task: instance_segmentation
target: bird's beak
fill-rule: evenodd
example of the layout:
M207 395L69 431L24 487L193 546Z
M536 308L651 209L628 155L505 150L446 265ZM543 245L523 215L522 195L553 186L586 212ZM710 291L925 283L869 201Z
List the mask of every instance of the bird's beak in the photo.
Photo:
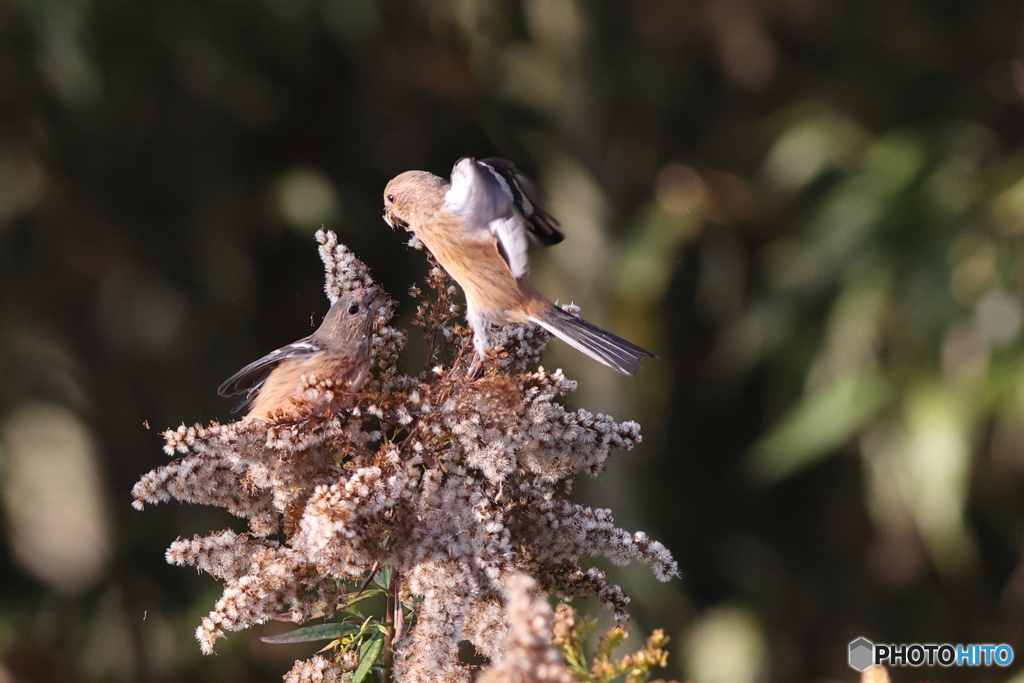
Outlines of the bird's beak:
M385 207L383 211L383 220L393 229L401 228L408 229L408 224L404 221L396 216L395 215L390 207Z
M375 312L383 303L382 291L377 287L369 287L360 290L360 298L363 303L371 312Z

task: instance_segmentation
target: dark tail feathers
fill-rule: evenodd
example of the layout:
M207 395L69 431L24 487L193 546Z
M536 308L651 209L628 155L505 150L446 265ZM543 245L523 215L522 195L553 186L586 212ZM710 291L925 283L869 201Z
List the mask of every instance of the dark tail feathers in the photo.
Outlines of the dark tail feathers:
M656 357L652 353L594 325L553 305L543 319L534 318L534 322L567 344L596 360L622 373L632 375L639 371L642 357Z

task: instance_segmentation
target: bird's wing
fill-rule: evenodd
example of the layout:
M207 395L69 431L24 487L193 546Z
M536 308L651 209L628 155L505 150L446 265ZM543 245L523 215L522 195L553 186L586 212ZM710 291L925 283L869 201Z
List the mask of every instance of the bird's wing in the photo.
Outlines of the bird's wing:
M528 177L520 172L511 161L501 158L492 157L478 160L478 165L482 166L504 179L513 197L513 202L525 220L527 234L546 246L557 244L564 240L564 235L559 228L559 222L546 212L541 205L544 195L541 189Z
M509 216L514 210L513 195L505 180L469 157L464 157L455 164L452 170L450 184L445 196L444 209L451 211L467 222L469 229L482 229L489 225L491 221Z
M499 250L516 279L528 272L528 255L527 222L518 208L515 199L516 195L506 178L493 167L466 157L457 162L452 171L450 185L445 197L444 209L453 213L464 221L469 235L478 239L484 234L489 233L498 239Z
M499 252L507 263L514 277L518 278L528 273L529 269L528 258L528 242L526 231L522 229L522 218L514 214L506 218L500 218L492 221L489 225L489 230L498 240Z
M236 411L249 402L256 394L267 377L280 362L289 358L304 358L320 353L324 350L318 345L306 338L280 348L245 366L222 384L217 391L220 396L229 396L248 391L247 399L234 410Z

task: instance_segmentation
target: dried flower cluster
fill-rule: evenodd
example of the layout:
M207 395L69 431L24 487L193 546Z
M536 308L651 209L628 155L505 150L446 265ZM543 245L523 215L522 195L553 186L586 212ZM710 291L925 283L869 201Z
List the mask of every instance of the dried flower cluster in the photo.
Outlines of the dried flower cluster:
M404 634L402 606L393 612L394 678L405 683L469 681L469 669L458 659L458 642L468 639L482 655L510 667L509 652L527 652L552 675L542 680L564 680L546 648L514 628L509 639L508 621L537 601L528 594L597 595L623 619L628 597L599 570L580 566L584 556L604 555L616 563L646 561L661 581L676 575L676 564L662 544L615 527L610 511L575 504L566 498L576 472L600 473L612 449L629 449L640 440L639 425L584 411L566 411L555 399L576 387L560 373L535 367L548 336L533 327L506 327L498 337L500 346L481 378L468 378L469 333L459 322L454 288L437 267L427 280L435 298L421 301L414 323L424 332L430 346L428 368L416 377L398 372L397 363L406 335L387 325L394 303L382 307L374 339L374 371L351 411L285 420L254 420L166 431L166 452L180 458L145 475L134 487L135 507L171 500L220 506L248 521L248 533L226 531L174 541L167 553L168 562L196 567L224 581L224 593L196 632L204 653L225 633L285 616L297 623L330 616L353 595L346 587L385 566L392 567L399 602L406 605L413 626ZM367 269L330 232L317 234L327 272L326 292L333 302L345 290L372 285ZM350 652L299 663L286 677L290 682L331 680L356 666ZM309 388L329 391L316 377L308 377Z
M552 643L553 612L546 599L534 594L535 582L524 574L515 574L505 582L508 593L507 615L509 626L507 647L501 659L485 671L478 679L478 683L578 683L565 666L559 652Z

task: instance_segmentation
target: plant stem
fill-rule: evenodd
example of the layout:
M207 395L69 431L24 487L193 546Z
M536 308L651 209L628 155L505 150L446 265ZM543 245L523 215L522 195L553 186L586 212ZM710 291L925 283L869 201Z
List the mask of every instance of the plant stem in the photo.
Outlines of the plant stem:
M396 627L395 610L401 608L398 599L398 572L393 570L387 593L387 599L385 615L386 633L384 637L382 660L382 683L391 683L393 662L393 641Z

